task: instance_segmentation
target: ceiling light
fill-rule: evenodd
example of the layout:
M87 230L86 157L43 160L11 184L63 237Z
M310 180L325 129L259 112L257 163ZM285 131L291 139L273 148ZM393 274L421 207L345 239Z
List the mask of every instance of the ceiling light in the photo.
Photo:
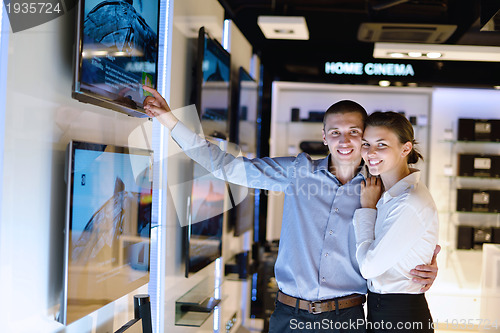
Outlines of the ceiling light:
M379 81L379 86L383 87L387 87L390 86L391 82L386 80L383 80Z
M415 52L408 52L408 56L413 58L417 58L422 56L422 53L421 52L417 52L413 51Z
M406 56L402 53L398 52L394 52L389 54L391 56L389 57L396 58L402 58Z
M500 62L500 47L490 46L460 45L430 44L406 43L375 43L373 54L373 58L383 58L387 59L392 58L392 53L402 53L405 58L416 60L432 60L437 58L431 58L433 53L440 53L439 60L464 61L477 61ZM410 57L409 54L414 52L419 52L428 56L419 58Z
M438 52L429 52L426 54L427 58L434 59L440 58L442 57L442 53Z
M309 33L305 18L304 17L290 16L258 16L258 24L265 37L268 39L280 39L303 40L309 40Z
M492 88L499 90L500 90L500 85L497 85Z

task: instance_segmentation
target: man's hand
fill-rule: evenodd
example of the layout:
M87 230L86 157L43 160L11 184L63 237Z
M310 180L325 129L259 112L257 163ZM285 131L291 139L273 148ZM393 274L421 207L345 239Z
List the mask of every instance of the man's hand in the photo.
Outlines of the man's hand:
M379 178L371 176L373 177L367 177L366 181L361 183L361 191L360 202L362 208L369 208L376 209L376 205L381 196L382 190L382 180Z
M428 291L437 277L438 269L436 258L441 249L440 245L437 245L434 252L430 265L419 265L409 272L414 276L412 280L417 283L422 284L423 286L420 291L424 292Z
M159 122L171 130L174 128L178 121L178 119L173 115L169 106L165 99L154 89L143 84L143 89L151 93L154 96L148 96L144 99L143 106L145 111L148 116L157 118Z

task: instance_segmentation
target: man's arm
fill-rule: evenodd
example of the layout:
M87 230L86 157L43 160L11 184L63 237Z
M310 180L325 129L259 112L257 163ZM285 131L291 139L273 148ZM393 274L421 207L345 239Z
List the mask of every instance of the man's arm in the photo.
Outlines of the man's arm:
M434 252L430 265L419 265L414 268L409 272L414 276L413 281L417 283L422 284L423 286L420 291L425 292L429 290L435 280L437 276L438 270L437 262L436 258L441 249L440 245L437 245Z
M163 125L169 129L173 139L187 156L199 164L217 178L240 186L278 191L284 191L289 185L294 174L295 157L259 158L250 160L242 156L237 157L220 149L217 145L212 144L192 131L176 118L168 104L162 96L154 89L144 86L144 89L152 94L144 99L144 109L149 116L154 117Z

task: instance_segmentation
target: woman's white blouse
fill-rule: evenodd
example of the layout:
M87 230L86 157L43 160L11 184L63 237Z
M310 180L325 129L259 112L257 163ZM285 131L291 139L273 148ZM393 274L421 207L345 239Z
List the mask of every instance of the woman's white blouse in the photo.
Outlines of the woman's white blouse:
M438 241L438 216L435 204L426 186L419 182L420 176L420 170L411 169L411 173L397 183L382 195L377 204L377 209L362 208L355 211L353 222L355 230L357 250L356 254L361 273L368 281L368 287L370 291L378 293L404 293L413 294L420 293L421 285L412 281L410 270L421 264L429 264Z

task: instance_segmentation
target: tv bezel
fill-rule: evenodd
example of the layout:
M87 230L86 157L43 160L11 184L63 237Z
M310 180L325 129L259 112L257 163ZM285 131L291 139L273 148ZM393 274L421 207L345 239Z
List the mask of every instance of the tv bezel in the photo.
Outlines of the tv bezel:
M137 104L133 101L124 98L121 102L116 100L117 96L113 96L110 92L94 87L86 88L87 85L83 84L81 80L82 75L81 70L82 66L83 38L85 15L85 0L80 0L77 6L75 34L74 63L73 67L74 71L73 75L72 98L84 103L88 103L125 114L132 117L145 118L149 117L143 108L142 104ZM155 62L155 81L158 79L158 66L159 56L157 51ZM157 16L157 32L159 32L160 13L160 1L158 1ZM153 83L153 88L157 88L157 81ZM159 33L157 33L157 38L159 38ZM157 46L159 41L157 39ZM82 89L82 83L84 86Z
M65 157L66 159L64 176L66 184L66 200L65 213L64 236L63 270L63 286L61 294L60 308L59 312L58 321L64 325L71 324L67 322L68 312L69 280L69 275L70 235L73 208L72 210L74 175L74 152L79 145L88 145L103 146L112 150L108 152L130 154L130 151L141 152L145 155L153 156L153 151L148 149L127 147L114 145L74 140L71 140L67 146ZM149 282L149 263L148 268L147 281L143 285ZM148 237L151 239L151 229ZM131 292L137 288L137 287L128 291ZM151 255L147 256L151 261ZM149 247L149 251L151 251L151 244ZM110 302L117 301L115 299Z

